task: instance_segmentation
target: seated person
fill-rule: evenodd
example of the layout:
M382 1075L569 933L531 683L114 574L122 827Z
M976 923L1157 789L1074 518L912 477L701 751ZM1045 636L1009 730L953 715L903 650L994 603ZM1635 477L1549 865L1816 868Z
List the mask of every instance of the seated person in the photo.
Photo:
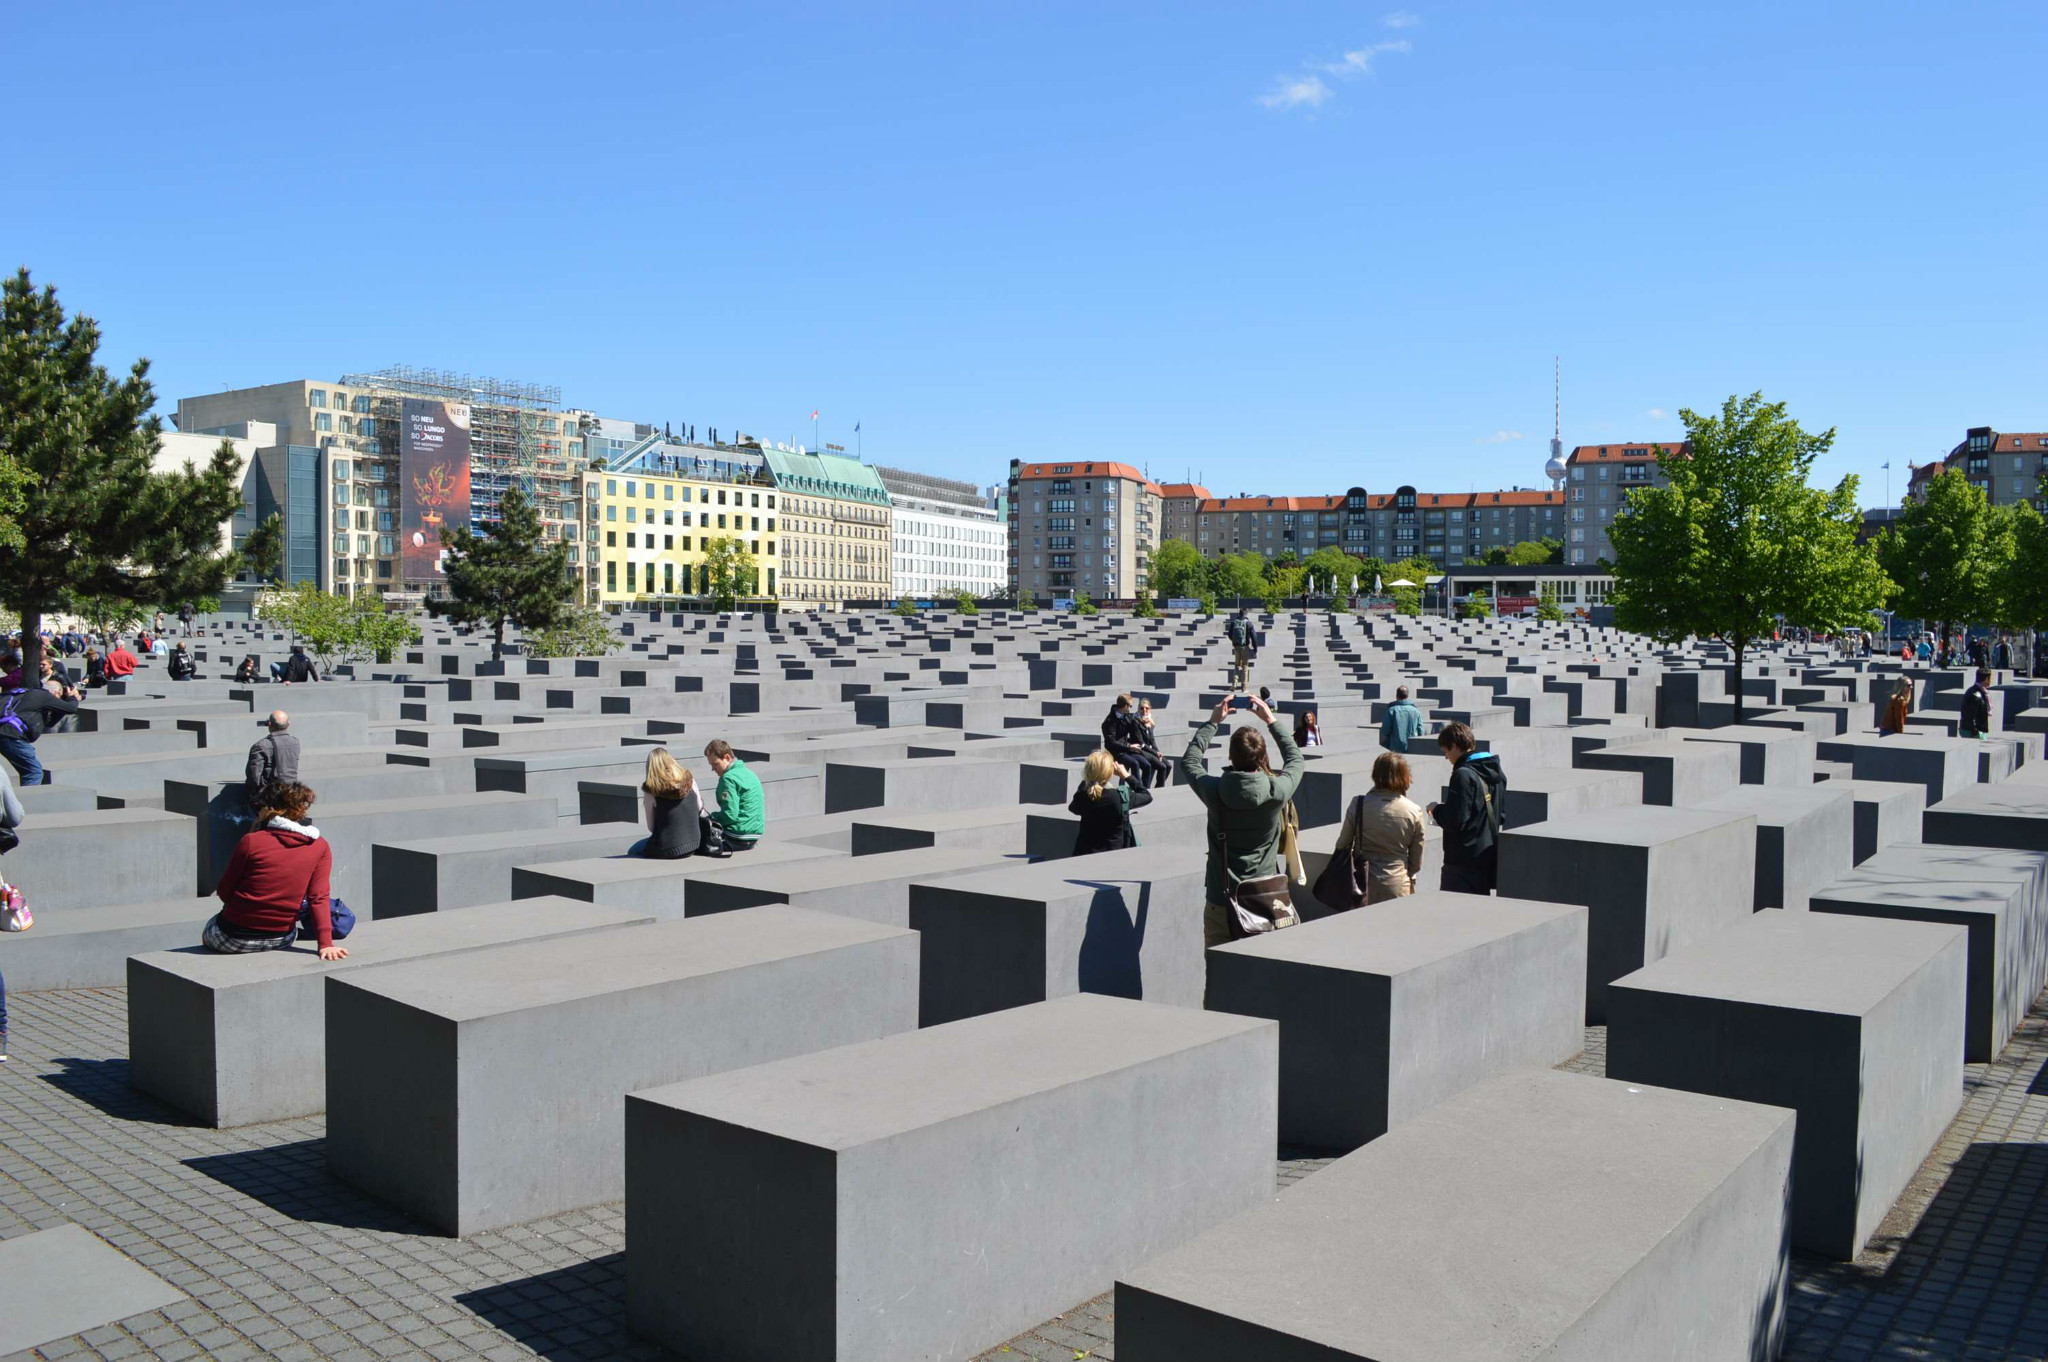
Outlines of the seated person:
M719 777L715 793L717 808L707 819L705 854L716 855L751 849L765 833L765 803L760 781L735 754L728 742L716 738L705 747L705 756Z
M294 781L271 784L256 815L254 829L241 838L216 888L224 907L202 928L202 946L215 953L249 953L288 948L303 926L316 936L322 961L345 960L348 951L334 942L328 889L333 854L316 827L305 821L316 796L310 788Z
M665 747L655 747L648 755L642 791L642 812L649 834L635 843L627 854L654 859L679 859L695 855L703 844L702 809L692 772L681 765Z
M258 669L259 661L256 655L250 654L244 657L238 666L234 674L234 680L239 683L254 683L258 678Z

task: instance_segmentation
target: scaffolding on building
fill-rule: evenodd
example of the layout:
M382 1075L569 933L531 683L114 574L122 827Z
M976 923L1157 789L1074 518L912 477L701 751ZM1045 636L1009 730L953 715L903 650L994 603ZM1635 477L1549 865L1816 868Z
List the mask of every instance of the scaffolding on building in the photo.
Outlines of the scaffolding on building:
M562 525L575 523L578 494L576 479L583 461L570 454L570 440L581 440L580 416L559 414L560 387L408 365L393 365L379 370L343 376L342 383L374 392L380 420L397 421L399 401L408 396L466 404L470 407L471 526L477 529L495 517L505 490L517 485L534 504L550 538L560 537Z

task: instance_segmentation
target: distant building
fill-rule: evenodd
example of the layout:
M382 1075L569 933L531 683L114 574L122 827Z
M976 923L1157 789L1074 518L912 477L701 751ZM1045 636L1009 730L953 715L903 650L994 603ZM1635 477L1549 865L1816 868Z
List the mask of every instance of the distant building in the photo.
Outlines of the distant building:
M1968 428L1964 438L1945 457L1911 467L1907 492L1914 501L1924 499L1927 483L1942 469L1958 469L1995 504L2003 505L2027 502L2038 510L2046 509L2039 485L2041 476L2048 471L2048 432L2001 432L1988 427Z
M886 599L890 594L892 518L889 492L873 468L850 456L759 446L782 502L782 576L780 596L786 605L812 608Z
M1563 539L1565 492L1520 489L1489 492L1429 493L1404 485L1389 493L1371 493L1357 486L1340 495L1208 497L1191 503L1188 512L1170 514L1168 523L1185 532L1168 536L1190 541L1207 558L1250 551L1270 560L1290 554L1304 560L1321 548L1334 547L1353 557L1393 561L1422 555L1441 567L1475 561L1494 548L1542 538Z
M701 460L668 446L662 453L647 452L620 467L586 470L582 478L587 557L580 569L589 602L610 605L681 605L703 600L712 593L705 564L706 550L719 539L736 539L755 560L754 580L744 585L741 596L774 599L780 588L781 565L776 486L760 453L704 450Z
M1196 543L1196 518L1200 504L1213 499L1212 493L1205 487L1192 483L1171 483L1160 486L1161 510L1161 540L1178 539L1190 543Z
M921 599L967 591L979 599L1001 596L1006 586L1006 528L997 509L987 504L985 492L972 483L878 466L875 471L890 495L892 514L891 593Z
M1567 565L1590 565L1614 560L1609 531L1613 518L1621 513L1629 491L1666 484L1657 462L1661 450L1671 448L1682 455L1690 454L1689 442L1648 442L1578 445L1566 460L1569 516L1565 540Z
M1079 590L1098 600L1130 600L1149 587L1150 556L1158 544L1162 490L1135 467L1103 460L1029 464L1012 460L1009 490L1009 579L1012 590L1028 590L1041 599L1066 597Z

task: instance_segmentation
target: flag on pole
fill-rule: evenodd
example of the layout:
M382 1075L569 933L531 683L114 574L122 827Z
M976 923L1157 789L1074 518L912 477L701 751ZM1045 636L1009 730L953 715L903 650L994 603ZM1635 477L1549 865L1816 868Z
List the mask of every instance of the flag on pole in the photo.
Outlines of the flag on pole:
M1889 471L1891 467L1890 461L1887 461L1881 465L1882 469Z
M854 429L855 433L859 433L861 428L860 424L857 420L855 428Z
M819 416L819 411L815 408L810 417L815 423Z

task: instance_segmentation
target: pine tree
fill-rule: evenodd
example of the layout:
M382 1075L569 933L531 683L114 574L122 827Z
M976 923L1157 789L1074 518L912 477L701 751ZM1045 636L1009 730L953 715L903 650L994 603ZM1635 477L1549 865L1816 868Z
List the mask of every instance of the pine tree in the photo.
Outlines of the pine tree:
M274 512L245 537L241 550L243 562L260 582L280 581L284 575L285 561L285 544L283 520L279 513Z
M510 623L527 632L561 628L572 610L577 585L569 570L568 545L546 541L538 514L521 489L514 486L505 492L499 504L499 520L487 523L482 535L460 526L443 527L440 541L450 551L445 561L448 596L427 600L429 613L462 624L491 626L493 636L493 662L502 659L505 626Z
M221 528L240 506L240 458L225 439L204 470L152 471L161 433L146 359L137 361L126 379L117 381L95 360L100 334L91 317L66 317L52 286L37 292L24 268L0 285L0 515L16 504L0 529L0 600L20 613L26 675L36 675L43 615L68 597L97 597L146 605L219 592L232 570L236 556L221 550Z

